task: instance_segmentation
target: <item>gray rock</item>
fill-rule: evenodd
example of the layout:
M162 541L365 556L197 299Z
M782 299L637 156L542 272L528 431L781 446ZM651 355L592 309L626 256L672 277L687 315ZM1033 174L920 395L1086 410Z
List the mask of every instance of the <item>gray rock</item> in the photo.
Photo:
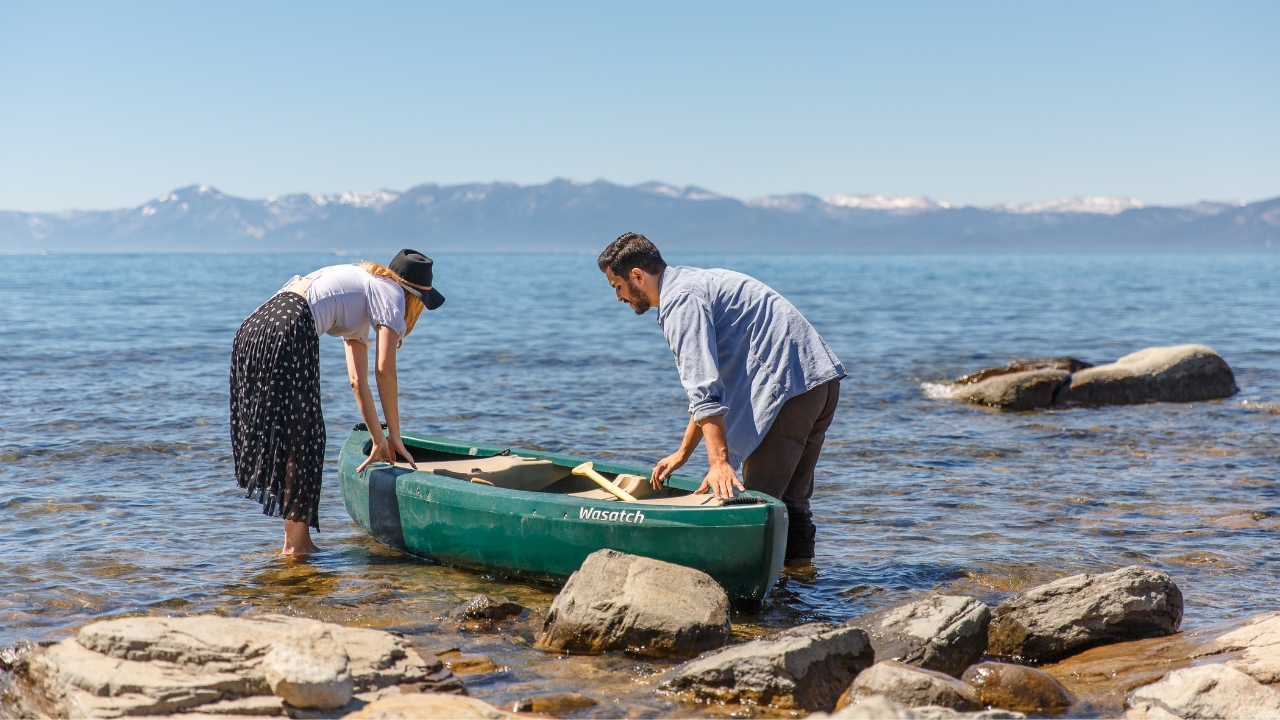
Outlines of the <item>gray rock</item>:
M857 628L818 623L814 623L787 630L768 637L704 654L671 670L660 684L664 690L713 701L767 705L788 709L831 710L839 697L859 673L872 665L874 654L866 632Z
M517 603L500 601L484 594L477 594L453 614L455 618L479 621L499 621L522 613L525 608Z
M964 672L962 680L976 690L980 705L1015 711L1048 716L1064 714L1073 702L1071 695L1052 677L1040 670L1020 665L987 662L974 665Z
M1259 683L1244 673L1221 664L1212 664L1172 671L1158 682L1132 690L1126 697L1127 717L1161 717L1161 711L1189 720L1204 718L1280 718L1280 693Z
M951 399L1013 411L1029 410L1053 405L1056 393L1070 382L1072 375L1064 370L1047 369L1026 371L993 376L970 385L956 386L951 390Z
M923 599L860 616L848 621L845 625L866 629L876 653L876 661L894 660L958 677L970 665L977 662L986 649L990 609L984 604L970 597L935 595Z
M1182 617L1183 601L1181 592L1166 573L1137 566L1132 566L1111 573L1078 575L1060 579L1018 594L997 607L990 622L987 653L993 657L1034 664L1052 662L1093 647L1117 642L1170 635L1177 631Z
M857 676L850 687L837 701L837 709L877 696L908 707L937 706L963 711L980 709L978 692L972 687L948 675L907 665L892 660L877 663Z
M1148 348L1125 356L1113 363L1082 370L1073 374L1068 385L1061 392L1058 402L1085 405L1133 404L1152 402L1192 402L1227 397L1238 391L1232 371L1223 358L1210 348L1200 345L1180 345Z
M261 666L268 685L273 693L295 707L325 709L341 708L349 702L353 696L354 682L348 669L349 659L344 647L335 641L330 631L318 622L308 626L294 629L275 642L263 658Z
M182 712L212 712L224 714L283 714L285 700L273 694L263 662L279 641L287 641L297 631L319 626L347 654L347 670L355 697L367 701L384 692L399 692L398 685L465 693L465 689L435 657L415 651L404 638L376 630L346 627L292 617L269 615L251 619L198 616L182 618L142 617L105 621L87 625L77 636L30 655L27 677L60 716L79 717L164 714Z
M1056 358L1043 358L1015 359L1004 366L989 368L957 378L955 386L971 385L996 376L1018 373L1035 370L1059 370L1073 373L1083 369L1092 368L1092 364L1070 357L1060 357Z
M729 601L723 589L708 575L697 570L657 560L630 555L611 550L593 552L570 578L553 602L536 646L546 651L591 654L617 650L658 657L687 657L725 645L730 634Z

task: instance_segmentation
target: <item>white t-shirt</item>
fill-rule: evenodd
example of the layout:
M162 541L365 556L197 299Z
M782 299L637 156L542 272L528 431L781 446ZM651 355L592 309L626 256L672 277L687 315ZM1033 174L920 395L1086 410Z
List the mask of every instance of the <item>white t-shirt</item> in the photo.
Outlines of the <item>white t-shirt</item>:
M389 279L373 275L356 265L337 265L323 269L320 275L312 281L305 294L314 317L318 334L357 340L372 346L373 339L372 328L384 324L402 338L406 331L404 290L399 284ZM303 278L296 276L285 285L283 291Z

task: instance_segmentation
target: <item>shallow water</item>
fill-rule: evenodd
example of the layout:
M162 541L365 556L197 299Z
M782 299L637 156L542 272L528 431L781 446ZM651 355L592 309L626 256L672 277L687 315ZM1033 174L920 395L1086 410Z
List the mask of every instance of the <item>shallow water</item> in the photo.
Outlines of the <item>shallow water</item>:
M961 257L783 256L676 257L673 261L747 271L782 292L813 321L850 371L821 463L814 504L819 526L817 575L790 579L774 591L761 615L734 618L739 638L814 619L840 620L924 591L967 592L990 602L1052 577L1142 563L1169 571L1187 596L1186 628L1276 608L1275 531L1264 526L1280 516L1277 466L1280 402L1280 260L1273 256L1024 256ZM345 516L331 462L357 415L346 381L340 341L322 339L323 388L330 457L318 541L327 551L304 562L278 558L282 524L239 495L233 480L227 428L227 366L232 338L241 320L293 274L336 262L332 256L198 256L0 257L0 647L19 639L57 640L93 618L123 613L284 612L408 632L430 649L453 647L489 655L504 670L465 677L474 695L501 704L534 692L579 691L607 701L579 716L672 712L677 703L652 691L665 664L626 657L547 658L529 646L556 588L447 568L408 558L372 542ZM437 257L437 285L450 300L424 317L399 356L403 422L407 428L443 435L651 464L677 447L687 416L673 361L654 319L617 304L590 256L473 256ZM1241 393L1225 401L1001 414L928 397L920 386L1021 356L1072 355L1098 364L1143 347L1188 342L1210 344L1233 365ZM442 617L476 591L507 597L531 608L522 620L496 633L468 633ZM1215 521L1246 512L1264 521L1258 528L1232 529Z

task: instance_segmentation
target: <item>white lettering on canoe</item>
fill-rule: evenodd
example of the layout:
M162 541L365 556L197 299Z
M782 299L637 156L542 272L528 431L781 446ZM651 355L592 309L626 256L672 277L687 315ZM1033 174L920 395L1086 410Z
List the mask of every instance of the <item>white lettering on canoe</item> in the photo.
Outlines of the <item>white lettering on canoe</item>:
M598 520L616 522L622 522L632 524L642 524L644 521L644 516L642 512L612 511L602 511L597 508L580 507L579 516L579 520Z

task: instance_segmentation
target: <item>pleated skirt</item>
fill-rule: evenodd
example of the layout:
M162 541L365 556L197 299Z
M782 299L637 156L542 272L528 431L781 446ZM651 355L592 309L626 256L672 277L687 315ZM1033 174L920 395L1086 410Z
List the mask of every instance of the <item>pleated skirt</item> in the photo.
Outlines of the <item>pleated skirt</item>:
M251 498L262 504L264 514L305 523L318 530L318 513L326 440L319 381L319 345L314 319L307 300L295 292L280 292L261 306L242 324L234 339L230 372L230 428L237 484Z

